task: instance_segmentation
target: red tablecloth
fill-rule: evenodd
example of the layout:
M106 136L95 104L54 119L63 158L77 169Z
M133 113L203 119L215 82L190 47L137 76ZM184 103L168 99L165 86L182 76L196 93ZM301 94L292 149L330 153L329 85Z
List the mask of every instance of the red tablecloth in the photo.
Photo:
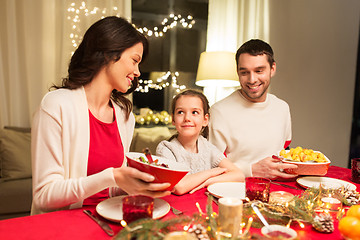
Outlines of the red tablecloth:
M5 220L0 221L0 239L35 239L39 240L44 239L111 239L97 224L82 212L83 209L75 209L71 210L66 210L33 216L23 217ZM185 212L190 215L199 211L194 203L198 202L205 213L206 204L207 198L205 194L205 189L192 194L188 194L181 196L172 195L163 198L172 206ZM314 240L321 239L334 240L342 239L337 227L338 223L335 221L335 231L330 234L319 233L310 226L306 226L304 230L294 226L298 233L299 240ZM351 170L334 166L331 166L326 176L344 180L351 182ZM283 183L301 188L299 190L291 189L275 185L271 185L271 191L276 191L280 190L287 191L296 195L300 194L304 190L294 181L282 182ZM121 226L117 223L107 221L115 232L117 233L121 230ZM175 216L171 211L163 218L167 219ZM259 232L259 229L252 228L251 232ZM217 207L214 203L213 208L217 212ZM359 192L360 184L356 184ZM95 208L87 208L94 212Z

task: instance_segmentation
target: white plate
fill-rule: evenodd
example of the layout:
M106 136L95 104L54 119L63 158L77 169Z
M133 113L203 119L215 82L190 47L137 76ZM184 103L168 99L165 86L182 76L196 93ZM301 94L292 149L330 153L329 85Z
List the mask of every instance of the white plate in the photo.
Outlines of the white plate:
M333 178L325 177L306 176L308 177L302 177L297 179L298 184L305 188L308 188L313 187L317 188L321 185L325 188L330 188L334 189L339 188L343 186L351 190L356 190L356 185L346 181Z
M118 222L122 220L123 219L122 204L122 198L126 197L124 196L116 196L118 197L113 197L105 200L101 202L96 206L96 210L98 214L107 219L113 221ZM156 198L154 200L153 219L158 219L164 216L168 213L170 209L170 205L165 200Z
M245 183L241 182L218 182L220 183L215 183L208 186L207 189L212 195L219 198L224 197L232 197L241 199L245 199Z

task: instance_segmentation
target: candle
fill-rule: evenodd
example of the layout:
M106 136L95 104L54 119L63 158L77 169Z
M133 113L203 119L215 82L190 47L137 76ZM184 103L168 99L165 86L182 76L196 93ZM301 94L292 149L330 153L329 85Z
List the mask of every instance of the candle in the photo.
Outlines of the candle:
M221 234L225 236L237 237L239 233L241 227L242 219L242 215L243 203L241 199L235 198L220 198L219 201L219 229Z
M165 234L164 240L197 240L197 239L194 235L187 232L177 231L169 233L166 236Z
M335 211L340 209L342 204L341 201L336 198L330 197L324 197L322 198L321 199L321 203L322 201L323 208L331 210L335 210Z
M282 191L274 191L276 192L271 192L270 195L269 199L269 203L273 204L277 204L284 205L287 203L288 203L293 200L294 195L288 192Z

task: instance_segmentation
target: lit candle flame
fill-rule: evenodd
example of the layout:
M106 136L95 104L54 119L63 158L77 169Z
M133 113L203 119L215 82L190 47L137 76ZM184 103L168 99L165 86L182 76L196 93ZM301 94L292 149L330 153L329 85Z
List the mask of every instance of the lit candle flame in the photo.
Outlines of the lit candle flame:
M196 203L196 207L197 207L200 214L203 215L204 214L202 210L201 209L200 205L197 201Z

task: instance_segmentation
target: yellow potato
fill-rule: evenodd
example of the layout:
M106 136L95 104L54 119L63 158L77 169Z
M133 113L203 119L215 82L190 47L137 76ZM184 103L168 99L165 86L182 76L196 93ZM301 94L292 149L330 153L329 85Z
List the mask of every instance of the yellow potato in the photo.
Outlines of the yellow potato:
M284 156L286 154L286 150L284 149L283 148L280 152L280 156Z
M323 154L319 152L314 152L314 150L310 149L303 148L299 146L295 148L291 148L289 152L286 153L286 151L284 149L280 151L280 156L281 156L287 159L300 162L314 161L317 162L325 162L327 161L324 155L325 154Z

